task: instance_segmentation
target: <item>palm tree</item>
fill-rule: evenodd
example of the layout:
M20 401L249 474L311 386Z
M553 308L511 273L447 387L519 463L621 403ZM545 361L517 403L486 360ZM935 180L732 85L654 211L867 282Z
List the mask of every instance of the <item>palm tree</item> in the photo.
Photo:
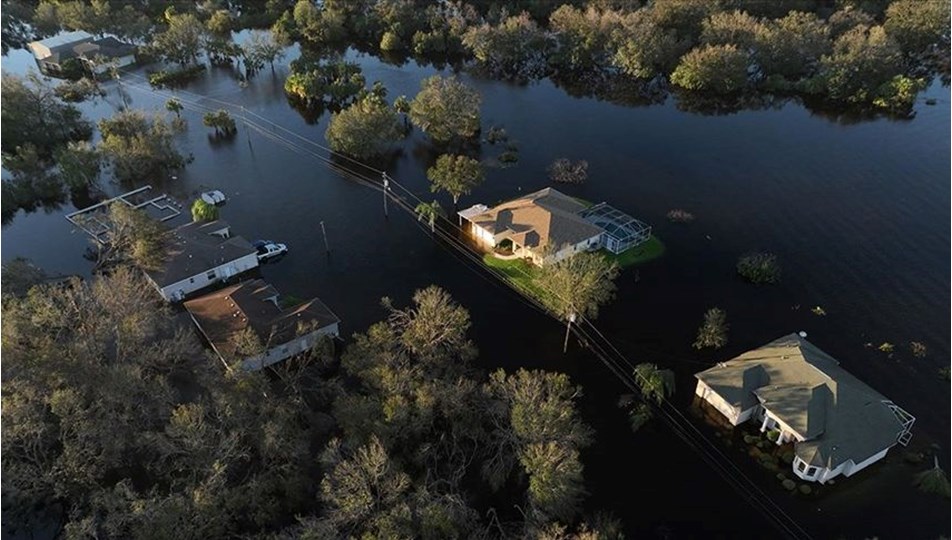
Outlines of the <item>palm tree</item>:
M415 209L419 221L427 220L431 228L431 233L435 233L435 222L440 217L446 217L444 210L438 202L435 200L430 203L421 202Z
M641 389L642 395L647 399L653 399L659 404L667 397L673 394L675 389L675 380L673 371L666 369L659 369L657 365L649 363L643 363L637 365L634 370L635 377Z

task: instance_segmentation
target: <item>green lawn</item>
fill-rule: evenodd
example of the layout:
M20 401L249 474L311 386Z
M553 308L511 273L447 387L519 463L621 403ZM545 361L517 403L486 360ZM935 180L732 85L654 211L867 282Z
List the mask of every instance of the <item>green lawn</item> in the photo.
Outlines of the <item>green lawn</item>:
M656 235L651 235L647 242L631 248L619 254L614 254L602 249L602 252L605 256L623 268L640 264L653 260L662 256L665 250L663 242Z
M502 273L506 278L511 283L521 290L532 296L541 300L544 296L544 291L533 282L538 273L538 268L520 259L505 260L497 258L490 253L486 253L483 257L484 264Z

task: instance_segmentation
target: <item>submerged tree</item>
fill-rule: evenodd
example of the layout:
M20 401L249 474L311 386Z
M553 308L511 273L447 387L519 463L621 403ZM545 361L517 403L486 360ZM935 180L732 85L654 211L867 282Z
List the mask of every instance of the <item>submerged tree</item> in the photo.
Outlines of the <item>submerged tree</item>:
M472 138L477 134L480 128L480 109L481 99L477 91L452 77L444 78L436 75L421 81L421 90L412 101L409 115L412 122L435 141L441 143Z
M218 219L219 213L218 207L216 205L208 203L199 197L193 203L191 207L192 220L197 222L204 221L213 221Z
M775 283L780 280L781 270L777 257L773 254L768 252L753 252L742 256L738 261L737 266L737 272L746 280L755 284L766 284Z
M100 173L102 160L98 149L85 141L69 142L68 144L54 152L54 160L58 166L60 175L64 183L72 189L76 190L90 187L96 184Z
M419 221L427 221L431 229L431 233L435 233L435 223L440 218L445 218L446 214L439 202L435 200L430 203L422 202L416 206L415 211Z
M709 92L719 94L730 94L745 89L748 83L748 76L749 58L748 53L733 45L707 45L690 51L682 57L677 67L671 75L672 83L689 90Z
M335 151L362 159L371 159L383 155L391 143L401 139L401 133L396 112L380 97L370 92L364 97L338 113L332 115L325 136L331 148Z
M185 159L174 146L172 129L161 116L149 117L141 110L126 110L99 122L102 139L99 149L106 162L111 164L116 178L122 181L136 181L147 180L184 167Z
M460 197L469 193L483 181L484 174L479 161L462 155L442 154L437 159L435 165L427 170L427 176L431 183L431 192L445 191L450 194L453 199L454 207L458 202Z
M237 128L235 121L226 110L221 109L217 111L205 113L203 117L203 124L208 127L212 127L215 131L215 136L230 136L235 134Z
M710 347L717 349L726 345L729 326L726 320L726 315L724 311L716 307L708 310L704 316L704 321L699 329L697 337L693 345L695 349L700 349Z

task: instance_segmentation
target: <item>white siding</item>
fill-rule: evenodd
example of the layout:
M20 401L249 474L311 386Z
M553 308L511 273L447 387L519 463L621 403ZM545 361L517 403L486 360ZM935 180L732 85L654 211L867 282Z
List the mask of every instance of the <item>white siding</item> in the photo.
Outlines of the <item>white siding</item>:
M259 263L256 253L251 253L233 261L221 265L213 269L209 269L191 277L170 285L159 288L160 293L166 301L175 302L180 301L187 295L228 278L258 267ZM214 277L210 278L208 274L214 270Z
M802 461L798 458L795 458L792 467L794 474L803 480L808 481L824 483L842 474L847 477L851 476L857 472L882 459L886 456L891 446L879 452L857 464L851 459L842 463L833 469L819 467L811 477L809 474L811 468L807 465L802 473L799 469Z
M246 371L256 371L285 360L295 355L303 353L316 345L322 337L327 336L339 337L339 322L334 324L321 328L311 333L300 336L289 342L270 348L265 354L245 359L242 363L242 369Z
M701 380L698 380L695 393L724 415L732 425L736 426L750 418L756 406L740 412L739 407L735 407L726 402L720 395L715 392Z

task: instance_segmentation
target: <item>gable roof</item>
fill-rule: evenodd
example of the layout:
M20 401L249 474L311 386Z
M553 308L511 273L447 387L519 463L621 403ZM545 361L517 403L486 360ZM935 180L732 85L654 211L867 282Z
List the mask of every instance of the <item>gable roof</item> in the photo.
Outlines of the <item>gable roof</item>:
M798 457L810 465L833 468L850 459L857 463L895 444L904 427L891 408L892 402L839 366L839 362L797 334L790 334L695 375L730 404L743 410L759 403L806 440L796 443L795 450Z
M459 214L492 234L498 240L509 239L541 255L548 245L558 249L567 244L573 245L603 233L602 229L586 220L578 214L586 208L584 204L552 188L546 188L477 213L465 210Z
M165 260L160 268L146 271L150 278L161 288L203 273L251 254L256 254L256 249L246 240L240 236L225 237L218 233L223 231L227 234L229 227L225 220L216 220L209 222L192 222L169 231L169 242Z
M202 332L224 359L233 359L236 347L233 337L249 327L263 344L271 348L284 344L298 336L302 325L313 325L313 331L339 322L338 317L316 297L288 309L283 309L278 304L279 291L263 280L255 278L185 302L184 306L193 317Z
M32 42L28 45L35 55L38 54L37 46L45 48L51 51L56 48L62 47L93 40L94 36L84 31L71 31L73 32L62 33L45 39Z

